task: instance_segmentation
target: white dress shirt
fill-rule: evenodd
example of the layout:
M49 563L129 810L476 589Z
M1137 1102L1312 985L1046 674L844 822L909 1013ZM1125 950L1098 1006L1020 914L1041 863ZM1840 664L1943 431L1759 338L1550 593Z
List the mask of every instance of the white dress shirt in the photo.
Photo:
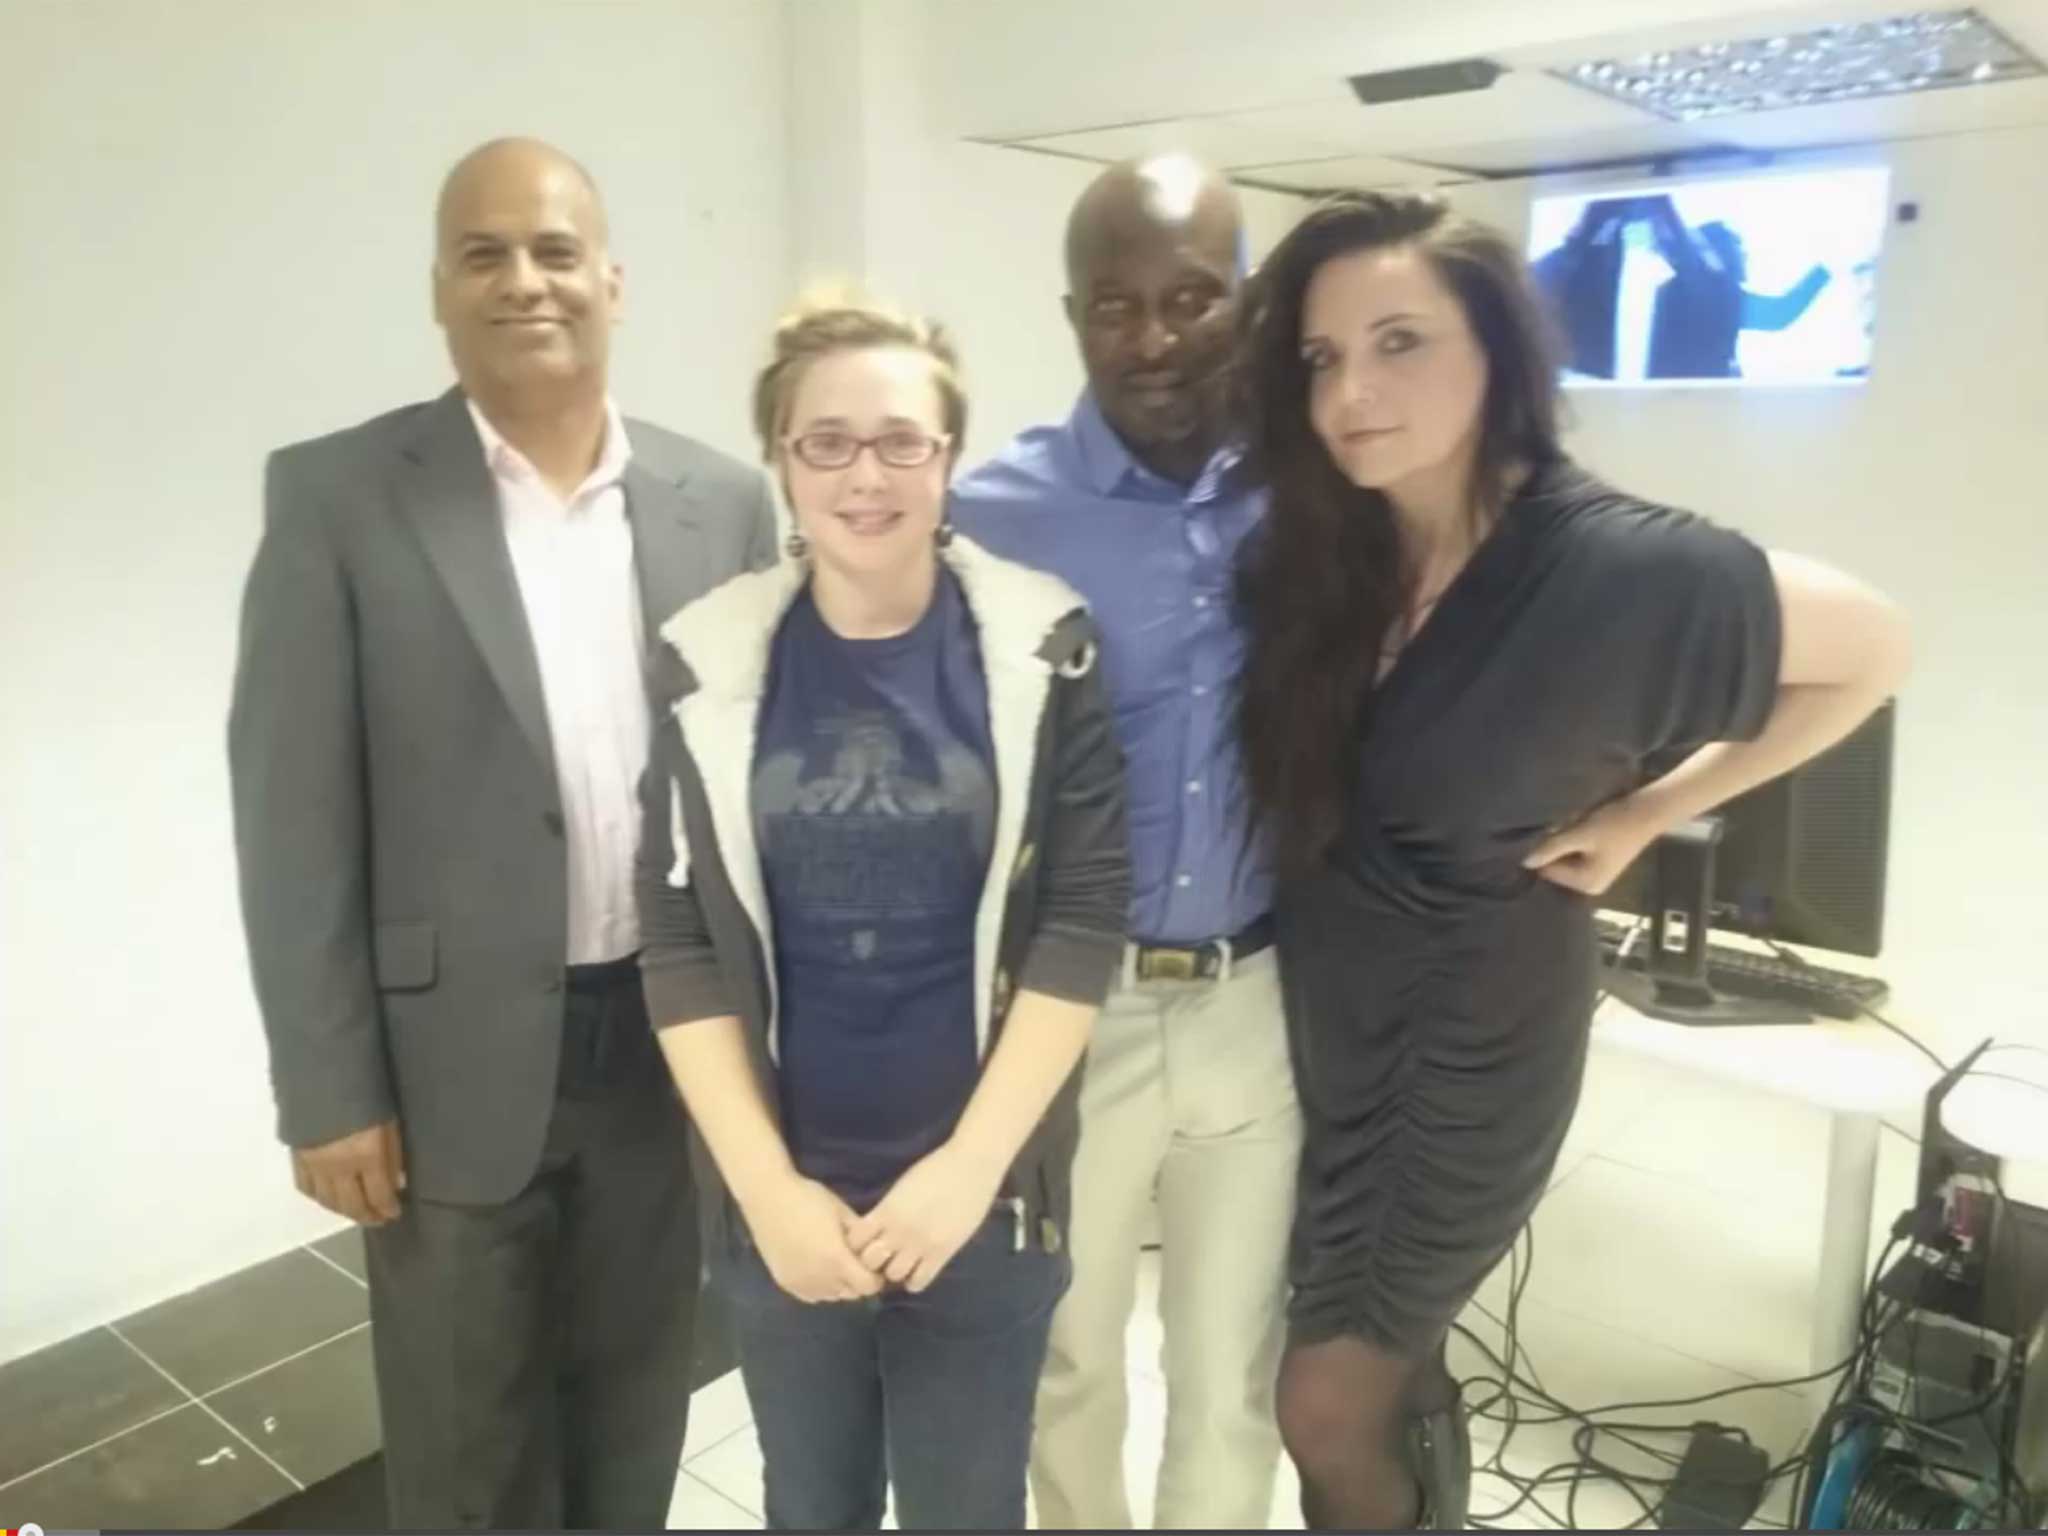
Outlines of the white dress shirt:
M569 964L594 964L631 956L640 946L633 873L639 831L638 784L649 757L650 729L644 674L643 611L621 478L631 451L616 405L607 400L606 436L598 463L566 502L558 498L529 461L469 402L496 488L512 562L539 665L566 838Z

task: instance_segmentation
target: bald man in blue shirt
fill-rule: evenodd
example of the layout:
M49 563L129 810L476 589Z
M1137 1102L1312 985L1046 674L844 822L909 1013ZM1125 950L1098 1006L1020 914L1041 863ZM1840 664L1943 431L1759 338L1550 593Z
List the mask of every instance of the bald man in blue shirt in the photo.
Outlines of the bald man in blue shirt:
M1149 1206L1157 1199L1169 1420L1154 1509L1158 1527L1261 1528L1268 1522L1279 1450L1271 1400L1283 1330L1286 1252L1302 1126L1287 1052L1265 862L1248 842L1231 703L1242 647L1231 600L1236 550L1261 517L1262 497L1240 486L1221 395L1244 270L1242 218L1234 192L1216 173L1178 155L1109 167L1078 199L1067 226L1065 306L1089 382L1067 421L1029 430L955 485L954 518L967 534L998 552L1058 573L1086 597L1103 634L1104 670L1127 763L1134 894L1123 972L1095 1029L1084 1071L1072 1225L1074 1284L1057 1312L1039 1402L1031 1482L1045 1528L1130 1528L1121 1462L1127 1419L1125 1340Z

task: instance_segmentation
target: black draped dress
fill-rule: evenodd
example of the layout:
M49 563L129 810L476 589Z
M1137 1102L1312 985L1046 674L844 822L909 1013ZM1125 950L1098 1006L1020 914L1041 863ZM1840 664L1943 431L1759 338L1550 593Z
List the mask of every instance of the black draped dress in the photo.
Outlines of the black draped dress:
M1362 720L1359 785L1348 831L1318 873L1281 896L1278 939L1295 1065L1307 1126L1291 1261L1291 1333L1301 1343L1350 1332L1406 1354L1430 1349L1507 1249L1544 1190L1580 1093L1594 994L1592 903L1524 870L1520 861L1548 833L1641 782L1646 762L1710 741L1754 738L1774 705L1782 641L1776 589L1764 552L1747 540L1693 515L1635 500L1562 460L1532 474L1370 698Z

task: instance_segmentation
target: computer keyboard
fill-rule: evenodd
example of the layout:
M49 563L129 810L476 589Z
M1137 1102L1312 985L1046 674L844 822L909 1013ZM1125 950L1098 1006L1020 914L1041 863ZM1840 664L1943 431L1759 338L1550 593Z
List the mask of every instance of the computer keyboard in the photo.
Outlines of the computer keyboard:
M1888 996L1888 985L1880 979L1809 964L1800 959L1760 953L1710 942L1707 949L1707 982L1714 992L1725 997L1777 1002L1835 1019L1855 1019L1882 1005ZM1595 919L1603 966L1615 966L1627 938L1639 925L1601 917ZM1633 947L1619 964L1625 969L1643 973L1649 937L1648 923L1644 923Z

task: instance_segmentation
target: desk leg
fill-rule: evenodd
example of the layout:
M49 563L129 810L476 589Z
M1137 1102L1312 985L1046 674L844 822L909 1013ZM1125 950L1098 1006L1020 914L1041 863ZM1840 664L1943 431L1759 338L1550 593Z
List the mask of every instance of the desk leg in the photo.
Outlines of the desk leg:
M1832 1116L1817 1290L1810 1347L1813 1372L1830 1370L1848 1358L1856 1346L1862 1300L1868 1280L1869 1247L1880 1134L1880 1119L1873 1115L1842 1112ZM1812 1389L1810 1395L1824 1401L1835 1385L1831 1380Z

